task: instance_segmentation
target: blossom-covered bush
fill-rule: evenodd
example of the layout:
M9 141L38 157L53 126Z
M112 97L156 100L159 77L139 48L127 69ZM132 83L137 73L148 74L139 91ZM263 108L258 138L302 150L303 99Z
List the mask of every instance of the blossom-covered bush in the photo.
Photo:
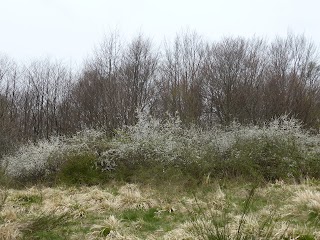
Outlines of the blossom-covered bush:
M68 159L75 159L79 156L87 155L94 156L93 167L97 168L108 173L106 177L117 171L134 171L138 168L142 168L147 171L155 167L161 172L172 167L197 178L204 175L213 177L236 176L255 177L267 180L275 180L281 178L317 177L320 170L320 139L318 135L312 135L303 130L299 122L294 119L284 116L262 126L243 126L235 122L227 127L216 126L205 130L195 126L187 127L183 126L178 118L170 117L166 120L159 120L143 112L138 112L138 122L132 126L126 126L115 131L115 136L109 139L103 131L91 130L83 131L69 138L63 137L31 143L21 147L15 154L6 156L0 162L7 175L17 178L36 178L58 172Z
M117 164L123 164L127 166L140 165L146 162L156 164L172 165L184 168L194 173L209 174L219 176L247 175L251 178L256 176L268 180L274 180L280 178L298 178L310 174L308 168L311 152L313 157L313 165L317 165L314 156L319 150L319 137L310 135L307 131L303 130L300 123L294 119L284 116L262 126L243 126L235 122L226 128L217 126L206 131L196 127L184 128L178 118L171 118L162 122L140 111L137 125L126 127L118 131L116 136L110 141L110 149L104 152L99 162L109 170L111 162L114 169Z
M90 130L85 130L69 138L59 137L52 138L49 140L41 140L36 143L30 142L24 145L17 151L13 154L5 156L1 160L1 166L5 171L6 174L11 177L21 179L35 179L49 174L57 169L64 161L66 156L72 154L78 154L95 151L96 146L103 144L103 139L105 135L102 131Z
M200 146L206 140L203 133L198 129L194 128L184 129L181 124L179 118L170 118L169 120L162 122L143 113L139 113L139 119L136 125L132 126L127 126L117 132L117 135L112 140L110 144L112 149L104 153L106 158L114 158L126 160L133 162L147 160L158 161L166 163L177 163L177 161L186 160L181 158L184 154L186 149L193 149L192 153L196 159L200 155L202 150Z

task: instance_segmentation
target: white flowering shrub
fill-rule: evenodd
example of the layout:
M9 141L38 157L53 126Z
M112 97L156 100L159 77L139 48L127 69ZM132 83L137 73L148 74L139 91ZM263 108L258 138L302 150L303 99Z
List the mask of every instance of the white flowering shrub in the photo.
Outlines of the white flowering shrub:
M23 146L14 154L2 157L1 164L7 175L17 178L40 177L58 170L70 158L75 164L78 158L85 162L85 156L95 159L93 166L109 173L122 169L130 171L134 170L136 166L145 167L146 170L153 166L170 167L186 171L198 177L205 174L209 176L216 177L243 175L253 177L259 176L267 180L274 180L280 178L296 178L303 176L320 177L316 174L320 171L320 139L318 135L310 135L307 131L303 130L300 123L294 119L284 116L262 126L243 126L235 122L226 128L217 126L205 131L195 126L187 128L183 126L178 118L171 117L167 120L161 121L143 112L139 112L137 124L116 130L116 134L111 140L103 131L91 130L82 131L69 138L63 137L40 141L36 144L30 143ZM70 168L74 167L69 164Z
M224 129L218 126L208 130L202 130L196 127L184 128L178 118L171 118L163 122L140 111L138 115L139 119L136 125L123 128L117 132L117 136L112 139L109 150L104 152L100 161L101 167L106 166L106 170L115 169L118 163L128 165L141 164L145 161L157 165L158 163L183 167L189 166L189 170L194 171L211 172L221 174L227 172L232 175L248 175L252 177L259 176L267 180L273 180L279 178L297 178L309 173L306 167L306 160L310 152L319 153L319 136L312 136L306 131L302 129L301 125L297 120L283 116L263 126L242 126L236 122ZM314 159L314 166L318 160Z
M95 151L95 147L102 144L105 134L104 132L95 130L86 130L76 134L70 138L58 137L51 138L50 140L42 140L35 143L31 142L21 147L13 154L5 156L1 160L1 166L5 171L6 174L14 178L27 179L33 178L34 179L49 174L61 165L66 155L74 154L89 153Z
M111 149L103 153L103 159L100 161L106 161L106 160L114 162L118 160L124 160L131 164L138 162L147 161L159 162L167 164L184 164L193 159L195 160L201 158L204 153L204 149L209 145L211 140L209 137L208 133L194 127L188 128L189 129L183 128L179 119L180 118L170 118L169 120L162 122L144 113L140 112L137 124L133 126L128 126L118 131L116 136L111 140L110 145Z
M27 144L23 146L16 152L12 155L6 156L2 159L2 166L5 170L6 174L16 178L23 177L30 174L37 176L44 172L47 166L48 160L52 153L55 152L63 151L64 147L61 143L60 138L55 138L50 141L43 140L35 144L31 143Z

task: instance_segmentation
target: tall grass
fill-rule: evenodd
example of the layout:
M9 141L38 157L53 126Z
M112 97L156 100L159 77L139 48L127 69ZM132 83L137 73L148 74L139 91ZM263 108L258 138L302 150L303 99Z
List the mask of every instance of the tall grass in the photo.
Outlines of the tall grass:
M312 232L312 227L309 228L310 231L298 229L294 232L292 228L296 227L289 221L285 221L285 219L274 211L259 215L256 211L253 211L253 206L256 200L255 197L255 193L256 187L252 187L248 193L242 204L242 208L237 216L231 213L235 211L230 200L226 200L226 203L220 209L213 205L202 206L201 204L197 204L197 207L190 212L191 220L185 223L185 227L195 238L202 240L253 240L257 239L262 240L286 240L293 239L306 240L304 239L312 240L316 239Z

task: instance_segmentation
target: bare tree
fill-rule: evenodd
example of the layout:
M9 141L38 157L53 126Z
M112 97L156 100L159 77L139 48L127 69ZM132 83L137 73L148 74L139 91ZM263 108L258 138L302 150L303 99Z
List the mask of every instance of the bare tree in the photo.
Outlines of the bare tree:
M303 35L298 35L288 34L287 38L277 38L271 45L269 51L269 64L267 69L268 73L266 81L264 106L266 114L266 118L270 118L276 116L286 113L297 118L302 120L306 125L313 125L317 120L319 115L318 104L320 72L317 50L312 42L308 41Z
M203 102L202 86L203 80L201 70L205 56L204 51L204 44L200 36L195 33L191 33L187 32L182 34L181 36L177 36L172 46L166 45L165 50L164 57L161 64L159 80L157 86L160 93L158 104L159 111L163 113L169 112L170 114L174 115L178 113L182 120L187 123L199 123L202 114Z
M122 96L121 102L125 124L133 124L136 120L136 111L138 108L142 110L152 105L155 79L158 63L158 55L152 48L151 40L145 38L141 35L139 35L135 38L134 38L125 50L123 54L120 70L120 84Z
M0 55L0 156L10 150L18 141L20 137L19 131L16 126L17 122L17 110L16 99L18 96L18 88L17 84L18 78L18 68L16 63L11 59L5 55Z
M222 41L207 47L207 54L205 64L203 70L206 80L207 91L206 92L206 101L207 105L206 112L207 118L212 122L216 117L222 124L228 124L235 119L241 122L257 121L260 115L260 105L260 96L263 85L263 80L265 64L264 52L266 48L264 41L256 38L249 40L242 38L225 38Z
M112 33L109 37L105 37L104 41L96 48L93 57L87 62L85 67L79 77L79 81L75 84L73 89L70 94L68 102L71 102L70 108L72 109L76 129L82 129L88 127L103 127L111 131L122 124L120 114L119 102L121 97L119 91L120 87L119 80L119 71L122 58L122 45L118 33Z
M43 138L48 138L52 135L59 134L60 130L58 107L63 100L64 92L67 91L67 69L59 62L53 62L48 59L43 60L34 61L29 65L24 68L23 80L24 80L23 90L21 100L21 125L26 136L31 136L35 140Z
M47 59L35 61L22 67L6 56L0 54L0 134L1 154L19 141L32 139L36 141L42 138L49 138L53 135L70 134L85 128L104 128L111 134L114 129L126 124L134 124L136 120L136 110L149 108L150 113L162 118L178 113L183 123L209 126L216 123L228 124L234 120L244 123L259 123L287 113L301 120L308 127L320 128L320 94L319 87L320 73L319 54L314 44L303 36L290 34L285 38L277 38L269 44L262 39L226 38L214 43L205 43L200 36L193 32L187 32L177 35L173 43L165 43L163 52L155 49L149 39L140 34L124 45L118 33L114 32L107 36L95 50L93 55L85 64L79 73L75 74L70 68L60 62Z
M145 108L150 102L152 97L153 79L157 67L158 55L153 51L151 42L140 35L134 39L125 47L121 47L122 45L117 34L111 34L110 37L105 39L98 49L96 49L94 56L88 63L73 91L71 97L76 114L75 115L79 124L78 128L89 127L103 127L110 131L124 124L133 124L136 120L136 112L137 108Z

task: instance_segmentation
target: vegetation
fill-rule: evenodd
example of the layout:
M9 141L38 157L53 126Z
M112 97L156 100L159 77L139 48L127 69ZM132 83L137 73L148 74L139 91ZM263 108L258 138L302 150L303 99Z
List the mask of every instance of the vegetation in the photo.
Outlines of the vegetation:
M137 124L117 130L115 136L111 139L104 131L86 130L68 138L62 137L23 146L15 152L2 158L2 178L0 221L0 235L4 239L137 239L318 239L320 235L317 227L320 221L319 168L319 137L302 129L298 121L287 117L282 117L262 126L243 126L234 122L227 128L219 126L206 130L193 126L186 128L178 118L168 118L165 122L154 118L143 112L139 112Z
M244 126L234 123L225 129L218 126L209 130L204 130L194 126L186 129L178 118L170 118L163 122L143 112L139 112L137 124L119 129L114 137L110 138L105 132L94 130L81 132L69 138L55 138L25 145L12 154L2 157L3 181L8 182L10 178L20 184L37 183L41 182L45 184L90 185L102 184L113 180L144 183L150 179L156 181L173 180L181 178L192 179L197 183L201 183L205 177L213 179L229 179L240 178L253 182L267 183L282 180L288 182L296 182L308 178L318 179L320 168L318 162L320 141L317 135L313 135L302 129L300 123L287 117L282 117L260 127L254 126Z
M319 239L319 201L318 182L305 182L301 184L286 184L282 182L271 183L254 188L254 193L250 194L252 186L243 182L215 182L211 184L205 184L192 189L189 193L183 186L175 184L166 189L164 185L130 184L115 183L101 186L61 187L52 188L42 187L23 189L13 189L7 190L7 197L2 207L0 221L0 239ZM41 201L31 201L25 202L32 196L41 196Z
M320 205L319 183L320 179L319 96L320 67L314 46L302 36L289 35L286 39L277 39L270 43L257 39L227 38L213 44L206 43L196 34L187 33L177 37L173 44L166 44L164 51L156 52L148 39L140 35L124 47L116 33L105 40L80 72L75 74L60 63L54 63L50 60L33 62L30 66L21 66L4 56L0 56L0 239L245 239L319 239Z

